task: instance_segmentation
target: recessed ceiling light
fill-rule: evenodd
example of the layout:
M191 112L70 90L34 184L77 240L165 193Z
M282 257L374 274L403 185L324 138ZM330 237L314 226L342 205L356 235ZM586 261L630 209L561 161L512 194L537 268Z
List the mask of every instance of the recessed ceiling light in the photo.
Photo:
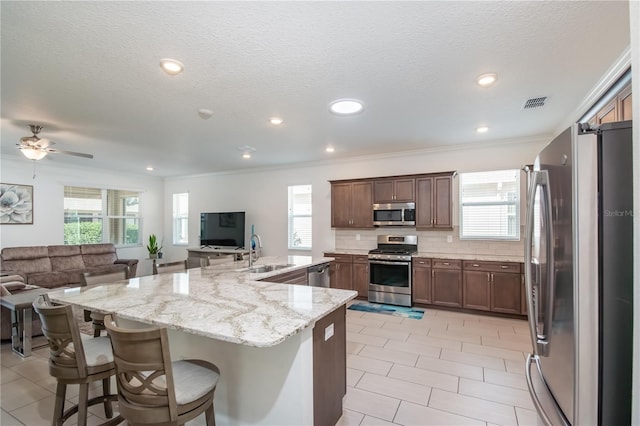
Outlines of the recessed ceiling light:
M329 146L324 150L328 153L333 153L335 150L336 149L332 146Z
M160 61L160 66L167 74L172 75L176 75L180 73L184 70L184 65L180 62L173 59L165 58Z
M332 113L339 115L348 115L360 113L364 109L363 104L361 101L353 99L340 99L342 100L337 100L331 103L329 108Z
M251 156L250 152L244 152L242 156L242 158L246 159L250 159L251 157Z
M486 133L489 129L489 128L485 126L481 126L481 127L476 128L476 132L479 133Z
M279 117L271 117L269 120L271 124L275 125L279 125L283 123L283 119Z
M148 171L152 171L155 169L151 166L147 166L146 169Z
M477 79L477 84L483 87L488 87L495 83L497 79L497 74L495 73L487 73L480 75Z

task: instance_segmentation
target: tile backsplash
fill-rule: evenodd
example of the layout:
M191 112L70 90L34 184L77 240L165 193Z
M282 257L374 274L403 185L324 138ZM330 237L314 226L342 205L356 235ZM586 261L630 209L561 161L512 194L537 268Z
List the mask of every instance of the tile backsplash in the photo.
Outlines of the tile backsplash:
M418 235L418 249L419 253L471 255L502 256L524 257L523 226L520 241L484 240L460 240L458 226L452 230L434 231L417 231L412 228L378 228L374 230L335 230L335 250L367 250L377 247L377 235ZM447 242L447 237L451 237L451 242Z

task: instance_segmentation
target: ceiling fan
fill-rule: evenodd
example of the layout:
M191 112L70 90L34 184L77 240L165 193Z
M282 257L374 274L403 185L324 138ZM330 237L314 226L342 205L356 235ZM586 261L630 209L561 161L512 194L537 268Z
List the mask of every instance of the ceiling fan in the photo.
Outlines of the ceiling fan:
M94 155L83 153L59 150L51 148L49 147L55 143L45 138L39 138L38 135L42 129L42 126L30 124L29 126L33 135L22 137L20 143L17 145L25 157L32 160L39 160L45 157L49 153L64 154L77 156L92 159Z

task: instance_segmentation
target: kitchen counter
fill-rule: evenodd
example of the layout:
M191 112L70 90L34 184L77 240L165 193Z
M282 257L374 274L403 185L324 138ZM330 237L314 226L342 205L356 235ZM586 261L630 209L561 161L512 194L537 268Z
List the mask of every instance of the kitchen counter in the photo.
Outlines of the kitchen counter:
M289 264L293 266L265 273L248 273L248 261L233 262L188 270L184 273L152 275L132 279L114 284L65 289L48 293L52 300L70 304L103 313L115 312L119 317L144 323L167 327L218 340L258 347L266 347L276 345L305 328L312 326L318 320L355 297L356 293L352 291L314 287L296 286L259 281L279 274L329 262L333 258L312 258L308 256L262 257L254 265Z
M418 252L412 256L415 257L422 257L436 259L447 259L464 260L483 261L506 262L511 262L524 263L524 256L502 255L469 254L452 253L444 254L440 253Z
M180 272L141 277L109 284L49 292L50 299L105 313L115 312L120 326L128 328L147 328L149 324L167 327L172 359L205 359L220 367L221 374L215 397L215 414L218 424L233 425L288 425L335 424L342 414L342 401L346 388L346 303L358 295L354 291L257 281L274 275L328 262L332 258L313 258L306 256L262 257L256 264L289 264L293 265L276 271L259 274L249 273L247 261L226 263Z

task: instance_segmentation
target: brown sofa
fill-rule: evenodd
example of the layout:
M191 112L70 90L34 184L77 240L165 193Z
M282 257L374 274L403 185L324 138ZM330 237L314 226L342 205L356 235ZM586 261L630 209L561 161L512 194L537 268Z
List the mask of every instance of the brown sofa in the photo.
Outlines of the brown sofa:
M108 272L121 270L129 266L131 277L136 276L138 259L118 259L115 247L111 242L102 244L62 245L19 247L13 247L3 248L0 254L0 269L3 275L14 274L22 276L27 284L48 288L54 288L64 286L81 286L81 274L85 272Z

